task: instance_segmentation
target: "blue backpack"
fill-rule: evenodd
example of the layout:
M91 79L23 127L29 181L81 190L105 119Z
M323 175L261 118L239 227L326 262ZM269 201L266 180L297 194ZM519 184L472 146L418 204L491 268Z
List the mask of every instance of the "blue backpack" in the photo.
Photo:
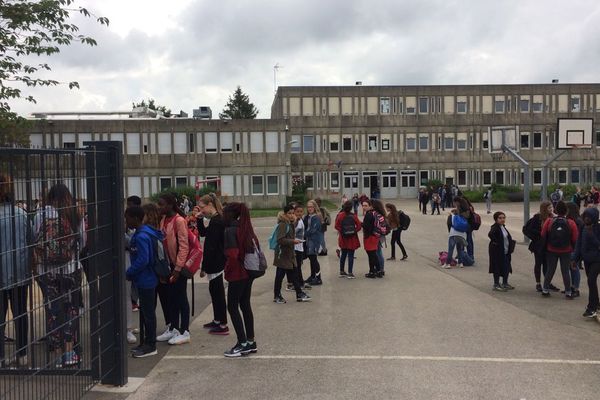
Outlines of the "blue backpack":
M467 219L460 215L454 215L452 221L452 226L456 231L461 232L467 232L469 227L469 225Z
M279 224L278 222L274 227L269 238L269 249L271 250L275 250L278 248L277 235L277 231ZM289 231L289 224L286 224L286 235Z

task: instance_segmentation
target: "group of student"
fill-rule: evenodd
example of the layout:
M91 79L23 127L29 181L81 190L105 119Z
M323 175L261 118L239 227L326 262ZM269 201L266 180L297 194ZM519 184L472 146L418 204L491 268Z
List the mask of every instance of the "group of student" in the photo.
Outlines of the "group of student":
M561 290L551 283L559 263L564 287L562 292L568 301L580 296L581 267L582 263L586 273L589 292L588 302L583 317L594 318L597 314L599 305L597 279L600 272L600 238L599 211L592 201L581 213L577 203L558 201L555 206L551 201L543 201L540 205L540 210L523 226L523 232L531 241L528 249L534 254L534 275L536 282L536 290L546 297L551 296L551 292L557 292Z
M244 203L232 202L224 207L214 194L201 196L195 209L196 225L191 230L185 215L180 208L176 196L170 193L162 193L157 204L139 205L139 198L129 197L125 217L128 228L134 230L128 245L131 262L126 274L136 287L139 294L140 310L140 325L144 333L138 346L132 349L132 356L139 358L157 354L156 342L167 342L172 345L190 343L190 306L187 294L187 281L194 275L189 272L190 256L193 244L197 242L196 233L204 239L200 276L208 279L213 311L213 320L202 325L212 335L228 335L227 311L235 330L238 340L232 348L224 352L225 357L236 357L257 352L257 345L254 339L254 322L250 299L253 279L244 266L245 256L260 248L250 220L249 211ZM160 252L159 241L164 249L170 270L169 276L163 278L158 276L154 267ZM166 327L164 331L157 335L155 309L157 296L160 302ZM228 281L227 298L225 292L224 279Z

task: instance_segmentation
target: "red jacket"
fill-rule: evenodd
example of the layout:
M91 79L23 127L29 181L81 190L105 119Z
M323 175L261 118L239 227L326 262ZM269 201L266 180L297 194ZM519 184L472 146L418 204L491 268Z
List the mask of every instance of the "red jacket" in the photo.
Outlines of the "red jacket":
M360 242L357 233L351 236L343 236L341 232L342 232L341 221L348 215L345 211L340 211L336 217L335 224L335 228L338 232L338 245L341 249L354 250L360 248ZM356 232L359 232L362 228L361 224L357 216L353 213L349 213L349 215L352 215L355 223Z
M240 259L239 254L239 247L237 243L237 226L233 225L225 229L224 240L224 250L226 258L224 269L224 277L229 282L244 280L250 278Z
M568 253L572 253L578 238L578 227L574 221L565 217L560 217L566 219L570 230L571 237L571 241L568 247L564 248L555 248L548 244L546 246L547 250L551 252L561 254ZM541 235L546 240L547 235L554 220L554 218L547 218L542 228Z

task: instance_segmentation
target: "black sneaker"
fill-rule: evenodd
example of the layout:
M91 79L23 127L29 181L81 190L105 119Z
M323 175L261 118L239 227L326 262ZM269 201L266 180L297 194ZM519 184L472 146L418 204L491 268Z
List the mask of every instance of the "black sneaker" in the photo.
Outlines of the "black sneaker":
M542 290L542 285L539 283L537 283L536 286L536 291L538 292L542 292L543 288Z
M342 270L342 271L339 272L339 276L340 278L344 278L348 275L347 274L346 272Z
M323 251L319 253L318 252L318 256L327 256L328 252L327 254L327 251Z
M132 352L132 356L135 358L143 358L151 356L159 354L158 353L156 347L152 347L145 345L143 345L138 349Z
M516 288L511 285L507 283L502 285L506 290L513 290Z
M302 292L296 297L298 303L299 302L306 302L311 301L311 297L306 294L307 293Z
M561 290L560 289L552 284L549 285L549 290L557 292Z
M407 259L408 259L408 255L404 255L401 259L403 261Z
M300 289L307 290L311 290L312 288L312 286L310 284L306 283L300 287L302 288Z
M596 317L597 313L597 311L593 311L588 309L587 308L583 314L583 317L589 318L593 318Z
M305 284L314 285L314 282L315 278L313 277L309 277L309 278L305 280Z
M390 257L385 260L387 261L394 261L397 259L394 257Z
M571 291L573 297L580 297L580 291L577 289L572 289L572 293Z
M379 278L383 278L383 277L385 273L384 271L379 271L376 273L376 277Z
M293 285L294 284L287 284L285 290L288 291L295 291L295 289Z
M370 272L366 274L365 275L366 278L370 278L371 279L376 278L376 274L372 272Z
M573 297L572 293L566 293L565 296L566 299L568 300L572 300L574 299L574 295Z
M320 277L316 277L311 283L312 286L315 286L322 285L322 281Z
M542 290L541 294L543 295L541 296L548 297L550 296L550 292L546 290Z
M214 320L210 322L203 325L203 328L206 329L211 329L219 327L220 325L218 322L217 324Z
M276 297L275 297L273 301L274 302L278 304L285 304L286 302L286 300L280 295Z
M257 345L255 341L251 343L249 342L248 341L243 352L243 354L256 353L257 353Z
M229 350L224 352L224 356L229 358L240 357L244 355L244 351L248 351L249 352L245 345L244 346L238 343L236 343L236 345Z
M505 292L508 290L505 287L498 284L494 284L493 289L495 291Z

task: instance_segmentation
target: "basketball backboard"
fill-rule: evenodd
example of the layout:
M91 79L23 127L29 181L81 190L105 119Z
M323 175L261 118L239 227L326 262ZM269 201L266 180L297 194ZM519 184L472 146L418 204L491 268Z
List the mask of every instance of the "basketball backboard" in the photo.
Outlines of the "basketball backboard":
M593 118L559 118L557 125L556 145L557 149L588 148L592 148L593 134Z
M501 153L505 152L502 147L504 145L514 150L514 151L518 151L517 144L517 139L519 131L518 126L494 126L488 128L489 142L489 153L494 154Z

